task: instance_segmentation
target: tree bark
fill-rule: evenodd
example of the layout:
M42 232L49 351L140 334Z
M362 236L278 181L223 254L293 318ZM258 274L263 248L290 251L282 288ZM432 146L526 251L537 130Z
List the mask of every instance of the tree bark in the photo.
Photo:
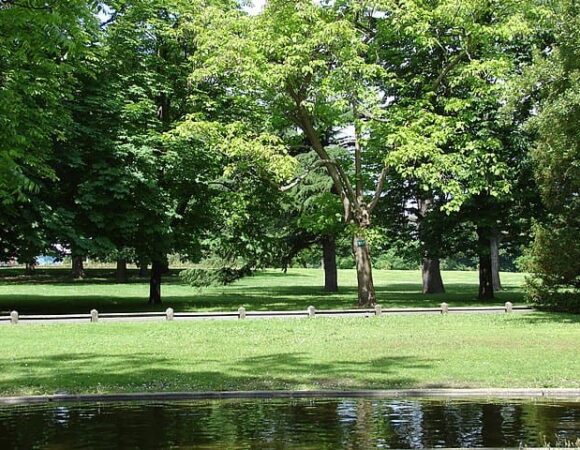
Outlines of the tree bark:
M150 285L149 304L154 304L154 305L162 303L161 296L161 290L162 276L167 270L167 264L161 261L157 260L153 260L151 270Z
M499 246L499 239L497 235L493 234L490 238L490 246L491 262L492 270L493 288L496 292L502 290L500 277Z
M81 255L74 255L76 256L72 256L72 275L74 279L82 279L85 275L83 263L83 256Z
M126 259L122 258L116 261L116 272L115 274L116 278L116 282L120 284L127 283L128 276L127 275L127 263Z
M490 234L487 230L480 228L477 229L478 236L479 258L479 289L478 298L484 300L494 299L494 295L492 271L492 264L490 240Z
M322 240L323 254L323 263L325 278L325 291L330 292L338 292L337 268L336 259L336 246L335 237L331 235L325 235Z
M358 307L373 307L376 303L376 296L372 274L372 267L369 248L366 239L360 236L355 236L353 242L353 249L355 256L357 274L358 288Z
M445 293L445 291L440 269L440 261L437 257L432 259L424 257L422 263L422 270L423 294L438 294Z
M440 259L429 257L431 250L424 241L423 243L422 274L422 282L423 286L422 290L423 294L436 294L445 293L444 286L440 270ZM424 222L431 209L433 202L433 198L429 197L428 198L420 197L417 199L418 203L419 213L418 217L420 226L420 232L424 230ZM431 248L433 245L433 239L430 240ZM425 235L424 232L419 234Z

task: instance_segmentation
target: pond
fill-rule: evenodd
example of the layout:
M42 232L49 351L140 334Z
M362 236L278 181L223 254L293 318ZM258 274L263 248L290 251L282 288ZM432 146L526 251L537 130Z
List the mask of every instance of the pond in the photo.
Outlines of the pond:
M499 401L493 402L373 399L274 399L270 400L226 400L216 401L56 404L0 407L0 449L58 448L62 449L277 449L338 449L456 447L504 447L563 445L580 440L580 403Z

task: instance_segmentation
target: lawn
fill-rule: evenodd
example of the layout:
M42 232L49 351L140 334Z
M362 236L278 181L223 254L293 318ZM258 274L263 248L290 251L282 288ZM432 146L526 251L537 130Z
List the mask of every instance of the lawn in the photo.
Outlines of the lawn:
M116 323L0 326L0 395L36 394L62 392L78 393L274 389L370 389L444 387L580 387L580 317L560 314L535 313L531 314L393 316L339 319L320 318L310 319L137 323Z
M317 309L350 308L356 305L356 274L354 270L339 270L339 294L328 294L323 291L323 271L315 269L291 269L286 274L277 270L267 270L228 286L203 289L193 288L181 282L175 269L165 278L162 288L164 304L160 306L150 306L146 304L149 288L147 280L138 278L134 270L128 284L114 284L113 270L101 269L88 269L85 280L75 281L70 278L68 269L39 269L33 277L25 276L22 270L0 269L0 314L5 314L14 309L22 313L85 313L95 308L102 312L113 312L163 310L171 305L176 311L234 310L243 305L249 310L283 310L304 309L313 304ZM463 306L489 304L502 304L508 300L518 305L524 302L523 284L525 275L514 273L502 273L502 280L505 290L497 294L496 300L491 303L482 303L476 299L478 278L477 272L442 272L447 291L445 295L422 295L421 290L421 277L419 271L391 271L375 270L374 275L378 302L385 307L407 307L436 306L444 301L453 306Z

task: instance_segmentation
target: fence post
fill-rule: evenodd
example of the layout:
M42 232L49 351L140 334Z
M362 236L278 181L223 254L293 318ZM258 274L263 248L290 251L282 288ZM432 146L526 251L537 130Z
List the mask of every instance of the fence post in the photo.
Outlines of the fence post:
M245 319L246 317L246 311L245 307L241 306L238 310L238 318L241 319Z
M169 321L173 321L174 319L174 310L171 308L167 308L166 311L166 320Z
M447 314L449 311L449 307L447 303L444 302L440 304L441 309L441 313L443 314Z
M378 304L376 304L374 310L375 308L375 315L377 316L381 316L382 314L382 306Z
M505 312L507 313L511 313L513 309L513 304L510 302L506 302L505 305Z
M10 314L10 320L11 324L17 324L19 320L19 315L17 311L12 311Z
M316 311L315 307L313 306L309 306L307 309L308 317L311 318L315 317Z
M90 313L91 315L91 319L89 320L93 323L99 322L98 321L99 319L98 312L96 309L92 309Z

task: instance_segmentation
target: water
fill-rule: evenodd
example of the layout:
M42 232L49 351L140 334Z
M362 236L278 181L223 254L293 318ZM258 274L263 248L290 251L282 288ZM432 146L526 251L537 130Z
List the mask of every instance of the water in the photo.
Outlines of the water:
M563 445L567 442L576 442L580 437L580 403L516 402L482 403L452 401L343 399L278 399L273 400L205 401L188 402L57 404L0 407L0 449L246 449L338 449L457 447L499 447L540 446L548 443Z

